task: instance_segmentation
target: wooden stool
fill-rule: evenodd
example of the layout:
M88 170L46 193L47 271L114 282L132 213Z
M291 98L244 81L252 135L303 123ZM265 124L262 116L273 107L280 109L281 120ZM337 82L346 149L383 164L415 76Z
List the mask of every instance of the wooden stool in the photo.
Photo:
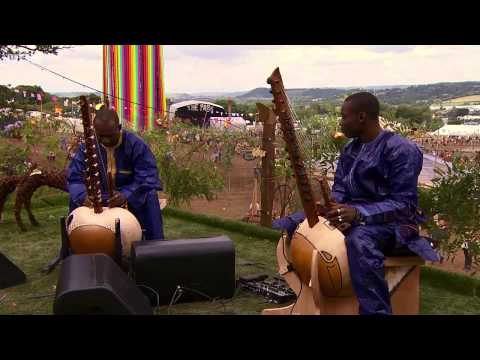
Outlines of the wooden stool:
M419 256L409 256L407 257L387 257L384 262L385 270L385 277L389 285L392 309L394 315L418 315L420 308L420 266L426 262Z
M279 264L280 269L280 273L285 273L284 278L298 296L297 302L285 307L268 309L262 311L262 315L358 315L359 307L358 301L355 295L348 297L327 297L323 295L318 284L318 273L313 269L318 269L319 254L315 250L312 255L312 267L311 281L308 287L301 283L300 279L295 272L284 272L288 264ZM417 256L387 256L384 261L385 271L385 278L389 287L393 315L418 315L420 306L420 266L424 264L424 260ZM283 241L279 241L277 248L277 255L279 251L283 252Z

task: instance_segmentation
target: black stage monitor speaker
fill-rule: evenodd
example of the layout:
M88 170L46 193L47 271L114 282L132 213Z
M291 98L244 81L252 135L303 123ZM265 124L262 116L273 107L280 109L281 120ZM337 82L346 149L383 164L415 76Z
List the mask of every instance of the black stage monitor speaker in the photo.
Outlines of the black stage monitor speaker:
M200 300L208 300L207 296L211 298L231 298L235 291L235 249L232 240L226 236L219 237L171 240L150 240L135 242L132 247L132 258L131 269L133 277L138 285L150 299L153 305L156 301L156 297L146 286L155 290L158 294L160 305L169 304L178 286L185 288L177 302Z
M72 255L65 259L60 270L53 309L55 314L61 315L88 314L97 314L120 315L130 314L143 315L153 315L153 310L146 296L138 289L136 285L109 256L102 254L89 254L87 255Z
M0 289L11 287L16 285L21 284L26 282L26 277L25 273L21 270L5 255L0 252Z

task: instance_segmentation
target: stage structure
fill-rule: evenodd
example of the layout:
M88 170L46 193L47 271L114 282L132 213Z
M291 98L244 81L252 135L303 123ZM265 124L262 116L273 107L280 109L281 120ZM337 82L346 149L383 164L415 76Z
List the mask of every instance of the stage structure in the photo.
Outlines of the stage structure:
M171 122L176 118L193 125L209 127L211 124L211 119L216 119L221 116L226 116L227 114L222 106L207 101L197 100L189 100L172 104L169 109L169 118ZM227 120L227 117L223 118L219 118L224 124Z
M108 96L109 105L117 111L121 122L125 127L135 130L146 130L153 129L156 125L156 120L163 119L166 114L166 98L164 88L164 74L163 51L161 45L103 45L103 91Z

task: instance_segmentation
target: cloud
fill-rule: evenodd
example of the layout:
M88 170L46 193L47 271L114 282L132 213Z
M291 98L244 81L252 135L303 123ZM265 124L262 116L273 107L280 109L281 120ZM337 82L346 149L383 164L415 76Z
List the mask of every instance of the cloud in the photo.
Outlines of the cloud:
M229 63L250 57L257 51L279 48L283 46L259 45L180 45L176 46L166 46L166 51L171 52L174 59L178 59L180 57L190 57L203 60L212 60Z
M36 54L30 58L31 61L79 82L102 91L102 46L74 46L69 49L63 49L58 52L58 55L50 55ZM91 91L85 88L37 67L25 61L19 61L5 60L0 63L0 77L2 83L6 84L10 83L14 86L23 84L34 85L40 85L44 90L49 92L60 91Z
M366 47L374 52L383 53L387 52L396 53L402 53L411 51L417 46L413 45L370 45Z
M226 91L249 90L256 87L267 87L266 80L275 67L280 66L286 88L412 84L459 81L480 81L480 46L458 45L327 45L206 45L166 45L164 49L165 61L165 82L167 93L177 92ZM86 45L63 50L57 55L35 55L32 60L54 71L101 90L102 84L102 47L97 45ZM80 91L85 89L24 62L13 62L8 60L0 63L0 77L2 84L38 84L48 91Z

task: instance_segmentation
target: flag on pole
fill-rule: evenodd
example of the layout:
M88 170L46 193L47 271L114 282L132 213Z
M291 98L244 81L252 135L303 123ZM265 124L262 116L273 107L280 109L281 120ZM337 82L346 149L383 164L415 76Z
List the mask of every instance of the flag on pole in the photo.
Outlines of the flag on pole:
M23 91L23 97L27 97L26 91Z
M35 94L33 93L31 93L31 97L35 98Z
M69 98L65 99L64 104L64 106L68 106L69 102L68 103L68 99Z
M57 100L57 97L55 96L51 96L51 100L54 102L58 101Z
M38 93L36 98L37 98L38 101L42 101L42 98L40 93Z

